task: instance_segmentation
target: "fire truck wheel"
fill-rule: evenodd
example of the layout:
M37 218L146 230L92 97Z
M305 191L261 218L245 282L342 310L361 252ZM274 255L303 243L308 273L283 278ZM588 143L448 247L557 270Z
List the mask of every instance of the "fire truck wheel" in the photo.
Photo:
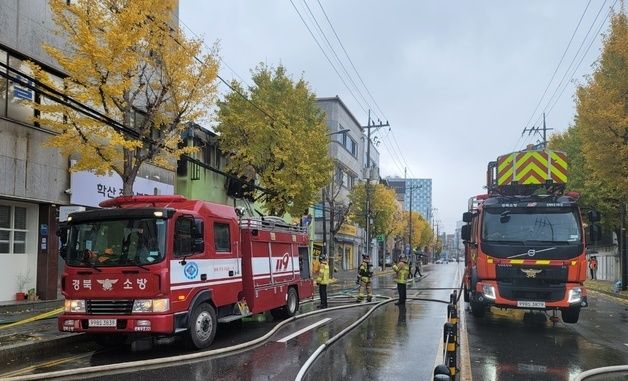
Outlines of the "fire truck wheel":
M299 306L299 301L297 292L294 287L289 287L286 300L286 305L283 307L271 310L271 315L277 319L281 319L291 317L295 315L298 310Z
M472 314L475 318L480 318L484 317L485 313L485 308L483 304L482 303L471 300L470 303L471 310Z
M120 346L126 343L127 335L99 334L94 334L92 337L95 342L99 345L103 347L110 348Z
M189 317L189 323L187 341L189 347L200 349L206 348L210 346L215 336L217 325L216 313L213 307L207 303L201 303L194 309Z
M561 310L561 314L563 322L569 324L574 324L578 322L579 318L580 311L580 307L569 307L571 308L566 308Z

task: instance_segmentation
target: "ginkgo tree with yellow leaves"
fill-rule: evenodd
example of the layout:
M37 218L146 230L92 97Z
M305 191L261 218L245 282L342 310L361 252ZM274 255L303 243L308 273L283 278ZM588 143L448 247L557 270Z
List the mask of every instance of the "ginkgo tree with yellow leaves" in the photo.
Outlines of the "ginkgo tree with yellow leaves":
M37 80L64 94L67 98L96 110L106 118L95 118L61 103L46 100L46 92L42 91L42 101L32 105L37 111L34 122L59 132L49 140L49 145L57 148L64 154L74 156L78 160L71 170L92 170L99 174L115 172L122 178L124 195L133 195L133 184L142 164L147 162L173 169L180 154L192 152L193 148L178 148L182 133L188 122L202 120L215 101L217 69L216 53L202 54L203 41L185 37L174 18L177 0L80 0L69 2L62 0L53 0L49 2L58 33L66 39L67 45L62 49L47 45L42 47L60 66L66 75L62 85L50 80L42 70L32 63L31 68Z
M576 91L576 113L572 127L551 137L550 148L565 151L570 159L570 176L568 188L582 194L582 204L588 207L593 206L602 211L602 222L609 228L615 230L620 236L620 212L628 203L628 110L627 106L628 82L628 17L622 10L612 14L609 33L605 37L601 55L594 67L594 71Z
M267 213L281 215L287 212L294 216L300 216L316 198L322 187L330 182L332 163L327 153L329 141L324 113L317 106L315 96L304 79L292 80L283 66L270 67L261 63L252 74L252 84L246 88L235 80L231 84L232 90L219 105L217 130L221 148L229 157L227 168L230 172L249 181L255 181L267 191L260 198Z
M382 184L370 184L368 188L370 204L370 215L372 222L370 226L371 237L390 234L395 231L390 228L395 226L401 214L400 207L396 199L396 195L394 190ZM367 185L363 183L355 186L351 191L349 198L351 201L351 220L356 223L362 228L366 228L366 197Z

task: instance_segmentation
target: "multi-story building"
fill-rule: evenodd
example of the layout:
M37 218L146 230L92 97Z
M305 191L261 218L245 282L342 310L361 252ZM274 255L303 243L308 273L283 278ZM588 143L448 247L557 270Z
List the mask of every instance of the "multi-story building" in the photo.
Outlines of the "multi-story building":
M348 208L349 204L348 196L351 189L360 182L365 180L366 172L366 143L367 139L359 122L339 97L317 98L318 105L326 115L327 125L331 140L329 148L329 154L334 163L334 171L333 182L321 192L325 195L325 202L317 205L315 212L315 252L320 252L325 238L327 242L327 246L331 251L330 259L335 261L334 266L339 269L353 269L359 264L360 254L365 252L365 231L356 225L346 221L341 225L333 240L330 236L330 225L337 227ZM372 170L370 174L378 175L379 159L379 154L375 146L371 144L370 157ZM323 220L325 224L325 234L323 234ZM373 255L375 262L378 255Z
M404 210L411 210L420 213L424 219L429 220L431 217L432 203L432 179L422 178L424 179L406 179L406 183L404 199Z
M397 198L402 204L404 210L411 210L420 213L424 219L430 221L432 217L432 179L422 178L424 179L405 179L397 177L387 177L386 180L390 187L391 187L396 191Z
M55 233L59 219L67 212L67 206L72 204L82 208L96 207L100 201L120 195L122 180L117 176L98 176L86 171L70 173L71 158L63 156L54 148L46 147L45 143L55 132L45 126L32 123L35 111L24 100L42 102L47 101L24 83L34 83L26 78L30 73L26 63L30 60L36 63L50 75L52 81L61 83L64 76L60 66L41 48L44 43L66 50L66 43L62 37L54 32L55 27L47 1L7 1L0 6L0 287L0 301L14 299L17 293L34 288L40 299L54 299L58 297L62 262L58 255L59 241ZM142 183L142 193L174 193L174 172L145 164L140 170L136 184Z

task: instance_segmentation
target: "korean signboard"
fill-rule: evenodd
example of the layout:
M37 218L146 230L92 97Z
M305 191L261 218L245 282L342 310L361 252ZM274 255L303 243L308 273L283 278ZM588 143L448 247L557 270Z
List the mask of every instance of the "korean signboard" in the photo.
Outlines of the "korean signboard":
M79 171L71 173L71 189L72 191L70 201L72 204L86 206L98 207L100 202L123 195L122 194L122 179L115 172L111 175L99 176L90 171ZM135 195L174 195L174 185L164 183L144 178L138 176L135 181L133 188Z

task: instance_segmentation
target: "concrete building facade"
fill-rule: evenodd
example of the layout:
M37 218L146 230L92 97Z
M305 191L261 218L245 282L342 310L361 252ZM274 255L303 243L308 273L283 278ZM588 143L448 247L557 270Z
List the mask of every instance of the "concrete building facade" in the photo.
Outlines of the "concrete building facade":
M329 154L334 163L334 171L333 182L325 189L326 199L324 206L325 212L325 218L323 218L323 203L319 202L315 209L315 230L314 239L315 245L314 252L320 252L323 245L323 219L326 223L327 241L327 246L331 253L337 269L353 269L357 267L361 259L361 254L366 252L365 239L365 230L354 224L345 222L340 228L333 241L329 238L330 223L338 223L342 215L346 213L349 203L348 197L352 188L366 179L366 166L367 138L359 122L339 97L316 99L320 108L326 115L326 119L331 141L329 148ZM371 144L370 157L373 166L372 173L378 174L379 160L379 154L375 146ZM373 255L373 264L377 266L377 255ZM371 183L376 184L377 179ZM372 248L376 247L374 243Z
M62 156L56 149L46 147L45 143L55 132L45 126L33 124L34 109L23 102L27 100L39 102L46 100L23 83L32 83L26 78L30 73L26 65L27 59L36 62L50 75L52 80L60 82L65 75L52 58L45 53L42 47L44 43L64 49L65 40L53 32L55 28L47 1L16 0L1 3L0 12L0 301L15 299L17 293L34 289L40 299L54 299L59 297L60 278L63 263L58 255L59 241L56 235L59 213L64 214L63 208L71 204L86 208L97 206L99 201L120 195L121 179L110 176L96 176L88 172L70 174L71 158ZM146 165L142 167L138 176L147 188L165 193L174 191L174 172Z

